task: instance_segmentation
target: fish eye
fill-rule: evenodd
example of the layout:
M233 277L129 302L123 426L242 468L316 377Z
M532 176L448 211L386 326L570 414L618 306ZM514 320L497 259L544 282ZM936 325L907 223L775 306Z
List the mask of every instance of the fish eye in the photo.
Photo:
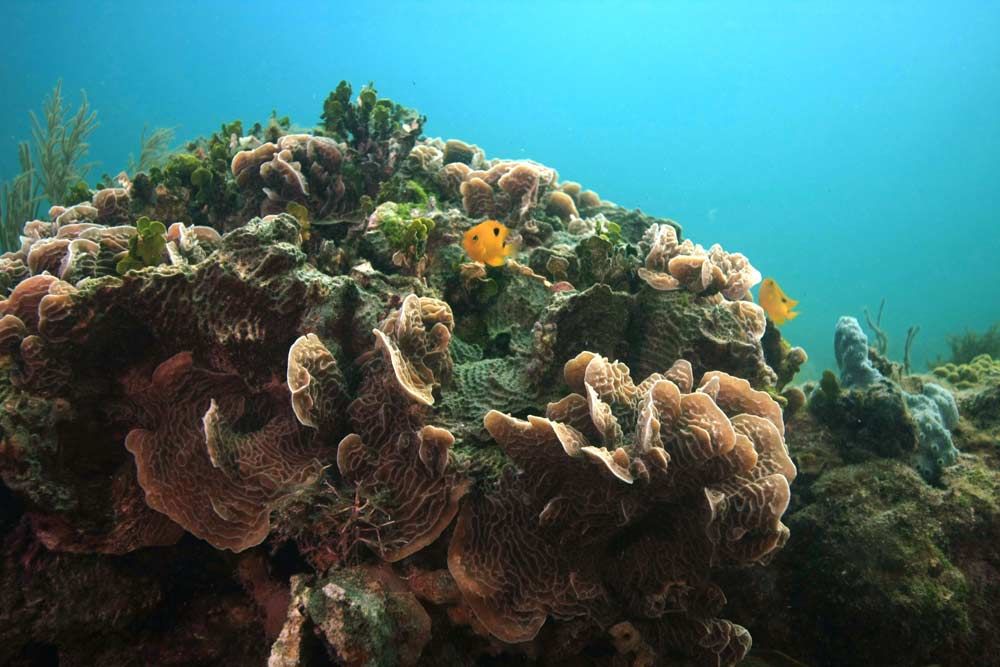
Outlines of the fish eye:
M495 236L499 236L500 232L500 228L498 227L494 227L493 232Z
M787 303L787 298L782 297L781 299L782 303Z
M472 238L473 241L475 242L479 240L479 239L478 235L474 235Z

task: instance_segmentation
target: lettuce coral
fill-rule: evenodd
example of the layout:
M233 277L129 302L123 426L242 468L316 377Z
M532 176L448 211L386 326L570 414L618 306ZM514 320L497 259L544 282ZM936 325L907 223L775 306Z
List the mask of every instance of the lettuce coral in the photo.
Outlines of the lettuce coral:
M680 225L616 206L536 161L494 159L465 141L418 138L424 118L364 88L357 97L345 83L326 100L322 127L293 133L286 118L245 130L238 121L196 141L158 167L23 224L21 247L0 257L0 419L0 491L17 498L9 519L26 542L63 554L118 554L167 566L173 557L247 550L246 556L210 557L213 577L247 589L251 609L231 607L275 642L271 662L290 665L317 648L336 658L436 665L482 658L604 664L684 658L700 664L733 665L747 652L749 632L720 616L725 602L720 570L768 561L788 539L781 520L796 471L786 450L775 381L789 382L799 364L780 344L775 369L765 359L765 317L746 296L756 274L744 256L680 240ZM517 258L495 268L466 261L461 235L487 215L504 218L520 246Z
M486 415L485 427L523 474L522 479L505 478L506 487L466 503L449 546L449 567L464 597L490 632L509 643L532 639L550 615L558 619L587 618L602 624L629 619L662 619L674 629L657 635L659 652L686 648L694 637L722 631L710 649L701 641L705 655L728 665L740 660L749 647L748 635L740 626L707 618L718 611L719 591L706 577L709 565L765 561L789 536L780 519L789 501L789 483L796 474L783 442L780 409L767 396L724 374L707 374L694 392L691 367L685 361L635 386L626 367L586 351L566 364L565 381L576 392L548 406L547 416L520 420L494 411Z
M761 280L761 275L741 253L727 253L717 243L707 250L689 240L679 242L676 229L672 224L650 226L642 241L649 246L644 268L639 269L639 276L651 286L660 290L686 289L697 294L709 295L719 293L731 300L742 300L748 297L750 289Z

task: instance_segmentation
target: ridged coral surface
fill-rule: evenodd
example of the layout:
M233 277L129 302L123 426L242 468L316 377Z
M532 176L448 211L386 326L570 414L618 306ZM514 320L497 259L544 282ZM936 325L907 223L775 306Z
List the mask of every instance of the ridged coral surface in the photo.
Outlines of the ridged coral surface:
M322 128L294 133L277 121L244 137L239 123L191 146L157 173L134 175L72 207L54 206L45 220L26 221L21 248L0 258L0 430L0 470L19 549L155 560L157 577L195 552L235 597L213 604L191 591L171 588L164 605L187 599L249 619L273 665L307 665L316 652L350 664L468 664L489 655L548 664L665 664L677 658L712 666L738 663L750 648L749 631L728 619L717 572L767 563L789 538L783 519L796 469L786 448L784 420L762 344L767 322L747 292L759 276L744 256L680 239L680 225L616 206L535 161L492 159L466 142L418 139L423 118L364 87L356 99L345 83L325 101ZM462 251L461 236L489 216L505 223L518 253L496 268L476 262ZM65 650L46 624L22 634ZM219 654L214 647L185 654L193 664ZM100 655L67 652L67 665ZM153 614L136 602L126 618ZM63 567L66 561L46 555L42 567ZM79 565L83 582L101 568ZM786 383L798 365L781 366Z

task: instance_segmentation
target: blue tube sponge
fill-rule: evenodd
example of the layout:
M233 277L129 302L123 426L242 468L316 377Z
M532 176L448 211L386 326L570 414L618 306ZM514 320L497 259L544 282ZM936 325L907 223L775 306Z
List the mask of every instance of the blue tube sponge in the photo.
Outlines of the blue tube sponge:
M837 322L834 342L837 365L841 372L841 386L845 388L861 388L870 386L883 378L881 374L871 363L868 356L868 340L859 323L855 318L847 316L841 316Z
M952 465L957 461L958 452L953 443L949 429L958 422L958 410L952 395L937 385L925 385L922 394L903 393L911 418L917 427L918 439L918 450L916 454L916 465L923 476L930 481L936 481L945 467Z
M938 385L924 384L921 393L910 393L903 390L896 381L886 378L874 367L869 358L868 340L857 319L844 315L837 322L834 341L836 358L840 373L840 384L844 389L853 390L841 405L850 405L850 396L880 397L902 394L907 414L898 417L909 417L915 427L916 443L913 456L915 465L926 480L937 483L943 469L957 462L958 452L953 443L950 431L957 425L959 418L958 409L952 393ZM870 427L878 421L877 414L870 412L867 418L861 415L860 420ZM862 402L871 410L875 405L886 406L891 404L880 401ZM819 392L813 395L819 400ZM903 406L897 402L897 409Z
M959 414L958 407L953 394L942 386L931 384L925 384L922 390L922 394L934 400L938 407L945 427L950 430L954 429L957 425L959 420Z

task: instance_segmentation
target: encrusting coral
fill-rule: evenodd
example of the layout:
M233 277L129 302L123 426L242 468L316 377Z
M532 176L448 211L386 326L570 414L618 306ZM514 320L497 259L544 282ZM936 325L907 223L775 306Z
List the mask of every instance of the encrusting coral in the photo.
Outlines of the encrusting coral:
M720 617L726 598L714 577L726 568L768 562L789 537L782 521L796 470L785 447L782 409L773 397L805 359L779 340L765 351L766 317L747 295L759 275L742 255L681 241L679 224L615 206L535 161L492 159L467 142L419 138L424 118L364 88L356 98L344 83L326 99L321 128L293 133L286 118L248 130L233 122L141 174L123 175L68 206L54 204L44 220L24 220L19 247L0 258L0 456L1 491L18 500L8 520L24 541L57 554L111 554L160 562L186 553L245 552L209 560L246 594L232 609L259 609L256 642L273 642L272 664L307 664L311 651L356 664L467 664L486 654L525 661L619 665L682 658L708 665L734 665L750 648L749 631ZM461 239L485 217L503 220L520 248L497 267L467 256ZM57 651L85 663L88 657L56 641ZM208 654L190 646L193 663Z

